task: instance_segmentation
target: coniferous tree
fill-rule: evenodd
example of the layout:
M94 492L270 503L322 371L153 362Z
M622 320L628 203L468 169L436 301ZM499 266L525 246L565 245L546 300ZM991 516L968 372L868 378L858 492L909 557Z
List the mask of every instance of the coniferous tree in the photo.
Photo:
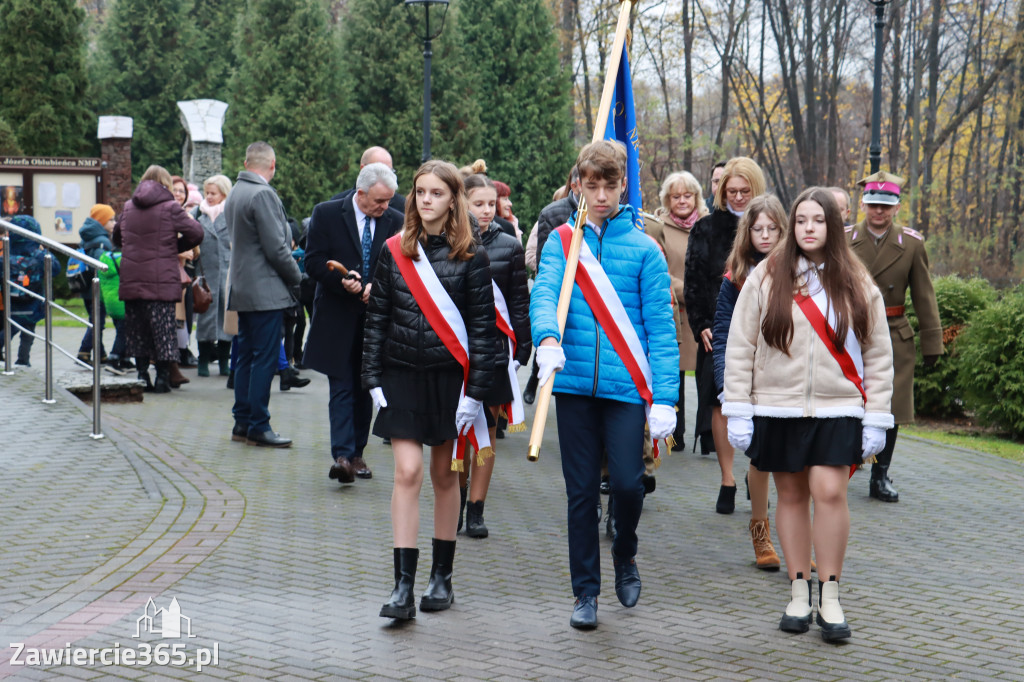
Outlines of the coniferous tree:
M134 176L138 178L149 164L160 164L173 173L181 170L181 147L185 133L180 121L176 102L185 98L188 82L186 73L188 48L194 43L194 29L188 21L189 0L118 0L112 7L101 31L92 71L94 100L99 114L133 117L132 159Z
M273 183L290 215L298 217L309 215L316 203L327 200L340 189L337 178L339 161L340 55L336 34L330 25L327 11L320 0L250 0L248 11L240 22L235 35L235 52L238 66L230 81L226 133L228 167L241 169L246 145L257 140L264 140L276 148L277 174Z
M0 100L0 115L12 129L24 153L36 155L76 156L90 148L86 136L93 117L84 103L88 83L84 60L83 12L73 0L0 0L0 15L3 23L0 32L0 73L5 74L5 82Z
M474 97L479 101L483 131L480 156L488 163L488 175L511 186L514 210L525 233L551 198L552 192L565 182L575 157L572 141L571 86L568 78L561 70L555 25L545 0L492 0L481 2L460 2L459 33L474 66Z
M12 129L3 118L0 118L0 154L7 155L20 155L22 152L20 145Z
M412 176L420 164L422 152L423 85L423 16L421 11L411 17L402 3L391 0L363 0L350 4L341 24L344 71L345 112L341 120L341 131L346 145L342 162L345 181L351 186L355 180L360 152L371 145L382 145L391 152L402 192L408 192ZM459 31L458 4L453 2L448 11L442 34L432 43L432 65L431 156L462 165L473 160L481 139L479 106L473 96L475 85L466 75L472 73ZM432 23L438 19L436 10L430 14Z
M195 41L187 53L189 83L187 89L187 96L191 99L213 99L227 101L229 80L236 67L233 38L238 18L245 10L245 0L195 0L188 19L195 29Z

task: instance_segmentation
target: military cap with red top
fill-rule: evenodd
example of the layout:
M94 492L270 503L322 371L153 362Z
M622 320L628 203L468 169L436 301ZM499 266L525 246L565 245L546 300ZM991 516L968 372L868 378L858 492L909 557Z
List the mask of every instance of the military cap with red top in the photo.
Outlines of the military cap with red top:
M900 190L905 181L900 177L885 171L880 171L860 180L857 184L863 188L862 203L870 204L896 205L900 203Z

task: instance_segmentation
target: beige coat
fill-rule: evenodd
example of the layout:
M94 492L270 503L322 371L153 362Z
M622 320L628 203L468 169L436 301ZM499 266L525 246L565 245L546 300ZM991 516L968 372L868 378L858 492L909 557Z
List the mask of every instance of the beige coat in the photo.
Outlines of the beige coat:
M923 356L943 354L942 330L923 237L920 233L909 228L892 226L878 245L863 222L847 229L851 247L868 269L882 295L884 306L891 308L904 306L908 287L918 318ZM887 321L894 355L894 392L892 408L896 424L914 423L913 383L916 354L913 329L904 314L890 316Z
M657 241L665 255L671 280L677 337L680 359L679 372L695 370L697 345L689 328L687 319L683 293L683 286L685 270L685 258L689 237L689 230L680 228L668 218L668 223L648 216L645 220L645 232Z
M865 425L889 429L893 423L890 407L893 389L892 353L881 294L867 278L863 283L872 311L870 337L861 349L866 403L854 383L845 377L838 363L795 302L791 307L794 331L788 355L766 344L760 330L765 318L770 281L765 275L766 261L757 266L741 290L733 316L727 346L723 412L726 416L813 417L862 417Z

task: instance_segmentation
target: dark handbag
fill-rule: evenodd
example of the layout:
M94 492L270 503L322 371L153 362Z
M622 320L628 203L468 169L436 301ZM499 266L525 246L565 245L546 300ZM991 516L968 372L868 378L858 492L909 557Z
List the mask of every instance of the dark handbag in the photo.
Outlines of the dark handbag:
M192 281L193 303L193 313L200 314L207 312L212 304L213 298L212 293L207 283L200 258L198 262L200 275Z

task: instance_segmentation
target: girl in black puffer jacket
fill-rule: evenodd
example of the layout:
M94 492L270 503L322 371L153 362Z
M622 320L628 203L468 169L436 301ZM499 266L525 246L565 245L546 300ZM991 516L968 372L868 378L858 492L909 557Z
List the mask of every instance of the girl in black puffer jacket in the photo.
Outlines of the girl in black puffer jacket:
M504 408L508 418L513 431L526 427L521 416L522 400L518 382L510 373L510 363L515 371L529 360L532 345L529 315L529 294L525 264L525 253L519 240L502 231L494 222L497 203L497 192L493 182L483 174L473 174L465 180L469 209L480 228L480 240L489 257L492 278L502 296L508 314L507 318L516 340L511 359L510 338L499 327L496 335L497 353L493 384L484 402L488 410L487 419L489 435L492 444L496 442L496 426L499 413ZM489 533L483 518L483 509L494 465L494 458L477 456L460 476L460 496L466 512L466 534L473 538L486 538ZM459 530L462 525L462 514L460 509ZM471 486L467 490L467 478Z
M404 229L381 250L371 289L365 325L362 381L379 409L373 434L391 439L395 462L392 519L394 541L395 589L379 615L403 620L415 617L413 585L418 555L419 496L423 475L422 445L431 445L430 471L435 497L433 560L430 582L419 606L422 611L445 610L453 603L451 580L459 502L457 463L453 456L454 441L482 412L496 366L495 311L487 252L476 247L470 226L463 183L456 167L444 161L428 161L417 171L407 205ZM447 324L424 312L424 308L439 310ZM464 326L463 342L452 340ZM466 359L466 369L452 351ZM438 330L455 345L447 346ZM432 283L440 288L429 294Z

